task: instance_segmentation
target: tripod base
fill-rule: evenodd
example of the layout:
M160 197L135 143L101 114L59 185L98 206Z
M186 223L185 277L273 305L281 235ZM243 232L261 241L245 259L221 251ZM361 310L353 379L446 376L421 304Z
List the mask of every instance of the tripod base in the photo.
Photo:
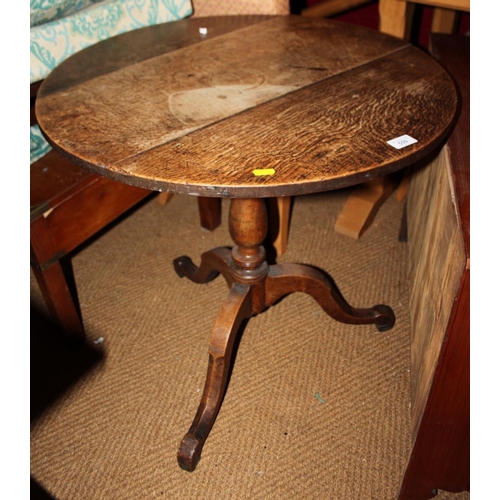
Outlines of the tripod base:
M208 370L204 389L197 413L189 430L181 442L177 456L180 467L188 471L194 471L200 458L203 446L214 423L228 383L229 367L234 353L235 339L242 321L271 306L284 296L294 292L302 292L311 295L324 311L335 320L348 324L374 324L379 331L391 330L395 322L395 315L389 306L377 305L370 308L352 308L332 284L325 273L310 266L298 264L268 265L265 261L265 253L261 244L265 236L266 223L264 201L257 199L232 199L230 215L230 232L237 245L232 250L222 247L203 253L199 267L186 256L175 259L174 266L178 275L187 278L196 283L207 283L222 273L230 289L229 294L220 309L210 338ZM249 231L248 227L254 227L254 231Z

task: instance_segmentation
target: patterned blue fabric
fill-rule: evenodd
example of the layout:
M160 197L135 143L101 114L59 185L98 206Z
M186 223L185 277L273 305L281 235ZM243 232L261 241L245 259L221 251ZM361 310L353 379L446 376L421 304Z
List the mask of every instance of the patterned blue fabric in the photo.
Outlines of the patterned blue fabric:
M178 20L192 15L193 8L190 0L30 0L31 27L30 32L30 84L48 77L49 72L70 56L83 49L98 42L129 31L152 25ZM37 127L30 127L31 164L51 150Z
M52 149L43 136L38 125L34 125L30 127L30 164L31 164L38 160L46 154Z
M54 68L71 55L86 47L113 36L147 26L182 19L192 14L193 10L190 0L105 0L95 3L88 0L79 0L88 7L61 18L57 18L45 23L34 26L30 29L30 83L44 79ZM74 9L80 3L74 0ZM63 0L44 0L55 2ZM36 1L43 2L43 0L31 0Z
M93 4L105 1L106 0L30 0L30 25L31 27L39 25L46 22L56 20L81 10Z

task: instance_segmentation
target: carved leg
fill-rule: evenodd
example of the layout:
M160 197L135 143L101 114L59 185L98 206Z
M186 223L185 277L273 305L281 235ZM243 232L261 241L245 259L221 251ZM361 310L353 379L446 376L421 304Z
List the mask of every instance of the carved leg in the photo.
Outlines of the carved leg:
M352 308L329 281L326 275L320 271L305 265L289 264L268 267L265 257L265 250L262 245L267 231L267 218L265 204L262 199L232 199L229 216L229 230L235 245L230 252L227 248L218 248L203 254L201 266L196 267L188 257L180 257L174 261L176 272L198 283L206 283L222 272L231 288L229 295L219 312L210 342L208 371L204 390L198 410L191 427L180 444L178 455L179 466L188 471L193 471L200 459L202 448L217 416L228 381L229 367L233 352L235 337L242 320L258 313L285 295L298 291L310 294L331 317L345 323L356 324L375 324L379 331L391 329L395 321L394 314L388 306L380 305L365 309Z
M239 327L243 319L250 317L252 313L251 292L251 287L235 283L230 290L229 295L219 312L211 337L209 347L209 363L205 387L197 413L189 430L181 442L177 456L180 467L190 472L194 470L200 458L203 445L214 423L223 398L224 393L227 386L229 369L235 338Z
M308 266L296 264L271 265L265 286L266 306L270 306L283 296L293 292L304 292L313 297L327 314L338 321L349 324L374 324L380 332L391 329L395 322L395 316L390 307L383 305L377 305L371 308L354 308L349 305L338 291L330 283L322 272Z
M208 283L217 277L219 273L224 276L229 286L231 286L234 280L230 272L231 258L231 249L224 247L219 247L207 252L203 253L201 257L201 263L198 268L188 256L182 256L174 260L174 268L178 276L187 278L196 283Z
M200 267L196 267L188 257L182 257L175 260L174 265L179 276L186 276L196 283L205 283L216 277L219 272L223 274L231 288L229 295L220 310L212 334L209 346L209 363L205 387L198 410L191 427L181 442L177 456L180 467L188 471L194 470L200 458L202 448L216 418L228 381L229 367L232 356L235 338L242 321L261 310L264 305L264 282L268 269L265 259L265 251L262 245L267 229L266 209L263 199L231 199L229 222L230 235L236 244L230 252L227 248L217 248L203 254Z

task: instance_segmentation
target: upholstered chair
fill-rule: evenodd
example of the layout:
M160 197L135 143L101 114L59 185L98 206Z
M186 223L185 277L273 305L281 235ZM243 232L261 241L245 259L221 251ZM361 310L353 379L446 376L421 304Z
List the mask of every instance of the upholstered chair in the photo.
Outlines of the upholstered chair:
M150 191L116 182L81 169L52 150L42 135L36 123L35 108L36 95L41 82L52 70L71 55L95 43L129 31L155 24L178 20L190 16L193 11L191 1L185 0L30 0L30 102L31 106L30 149L30 263L52 318L57 325L70 336L84 337L84 329L76 293L75 278L71 270L71 253L105 227L150 195Z

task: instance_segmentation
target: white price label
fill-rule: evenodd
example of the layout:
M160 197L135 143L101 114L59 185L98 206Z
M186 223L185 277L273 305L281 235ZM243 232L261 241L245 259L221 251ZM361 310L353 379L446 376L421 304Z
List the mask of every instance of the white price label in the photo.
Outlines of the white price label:
M417 140L408 135L404 135L399 137L398 137L391 140L387 141L388 144L397 149L401 149L405 147L418 142Z

